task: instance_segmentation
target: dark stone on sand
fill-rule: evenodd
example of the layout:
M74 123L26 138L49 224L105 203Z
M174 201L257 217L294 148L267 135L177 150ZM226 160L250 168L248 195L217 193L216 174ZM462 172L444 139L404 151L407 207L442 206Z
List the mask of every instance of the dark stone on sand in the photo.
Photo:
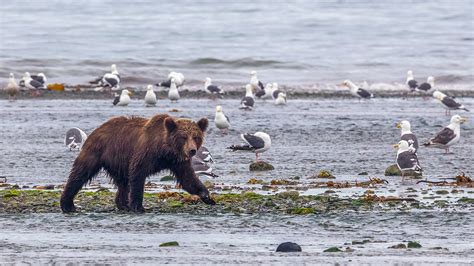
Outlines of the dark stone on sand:
M170 181L174 181L174 177L169 175L163 177L159 180L163 182Z
M405 244L402 243L388 247L391 249L405 249L407 248Z
M362 173L358 173L358 175L368 175L368 172L360 172Z
M389 166L388 166L385 171L385 176L401 176L401 172L396 164L394 164Z
M409 243L408 241L407 247L410 248L421 248L422 246L422 245L415 241L410 241Z
M292 242L285 242L283 243L282 243L277 247L276 252L300 252L302 251L301 247L297 244Z
M259 162L255 162L251 164L250 163L249 170L252 171L265 171L274 170L274 166L266 162L260 161Z
M342 252L342 250L337 247L331 247L327 249L322 252Z
M169 242L165 242L160 244L159 247L175 247L179 246L179 243L176 241L173 241Z

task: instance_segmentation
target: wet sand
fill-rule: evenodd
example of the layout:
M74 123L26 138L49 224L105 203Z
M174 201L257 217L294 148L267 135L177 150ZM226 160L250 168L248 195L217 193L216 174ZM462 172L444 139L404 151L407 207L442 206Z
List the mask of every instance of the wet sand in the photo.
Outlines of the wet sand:
M334 210L328 213L317 211L304 215L281 212L257 212L250 203L242 203L243 212L214 209L201 203L185 207L176 213L156 212L140 215L118 213L112 208L101 214L85 203L81 214L69 215L58 214L57 196L50 203L55 209L46 213L6 214L4 208L1 214L0 263L57 262L154 264L159 263L313 263L330 264L338 263L409 264L430 265L436 263L467 264L473 261L472 226L472 187L434 187L411 180L401 184L399 177L383 177L385 167L394 163L396 151L390 146L399 139L399 130L393 127L400 119L409 119L421 143L450 121L441 107L433 100L391 98L360 102L355 99L289 99L289 106L277 107L270 101L257 103L257 108L251 112L238 110L239 100L184 99L173 105L167 100L159 100L157 107L146 108L141 100L135 100L127 107L113 107L110 100L36 100L0 101L2 155L0 159L0 173L7 178L8 183L28 186L52 184L57 186L64 183L77 152L66 150L62 138L68 128L78 126L88 133L111 117L119 115L137 115L146 116L178 109L174 115L197 119L204 116L213 119L215 105L220 104L233 123L230 134L223 136L211 125L205 143L214 155L216 172L221 177L211 180L213 193L240 193L248 191L264 194L273 194L296 189L300 195L330 195L350 202L373 192L379 196L410 197L421 203L422 209L403 202L384 208L363 208ZM461 129L462 141L453 147L451 154L444 155L442 150L420 148L419 157L427 179L451 178L463 172L472 177L474 172L472 161L474 133L472 123L468 122ZM267 131L272 137L273 147L261 157L275 166L274 172L248 172L248 165L255 159L253 154L227 151L226 147L240 142L239 132ZM337 178L320 182L361 182L376 177L386 178L388 184L343 189L311 186L316 180L309 178L323 169L331 171ZM285 241L298 242L304 250L298 254L274 254L277 244ZM175 191L172 182L159 182L162 173L150 178L150 183L158 185L146 191ZM391 249L387 247L408 241L418 241L424 246L420 249ZM108 180L102 173L89 188L106 187L113 191ZM290 180L298 184L271 188L272 180ZM177 240L181 247L159 248L159 243ZM474 106L473 98L457 98L467 106ZM340 247L342 253L324 253L325 248ZM250 178L260 180L263 184L249 185ZM468 203L457 204L464 197ZM469 113L460 113L472 120ZM371 242L358 244L363 239Z

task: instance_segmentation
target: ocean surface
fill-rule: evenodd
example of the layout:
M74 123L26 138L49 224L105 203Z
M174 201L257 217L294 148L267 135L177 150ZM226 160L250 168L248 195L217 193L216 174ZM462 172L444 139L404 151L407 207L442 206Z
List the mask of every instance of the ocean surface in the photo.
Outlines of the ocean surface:
M217 84L244 84L248 82L250 70L257 70L262 82L277 82L285 85L334 84L346 79L371 82L404 83L407 70L412 69L417 80L425 80L428 75L435 76L438 84L446 84L463 88L472 88L474 68L474 1L310 1L252 1L180 1L158 2L149 0L133 1L118 0L102 1L75 0L71 1L20 1L0 1L0 82L5 82L10 71L19 76L26 71L34 73L43 72L49 77L49 82L84 83L110 70L110 64L116 63L123 79L123 85L140 86L162 80L169 71L184 72L189 85L201 83L208 75Z

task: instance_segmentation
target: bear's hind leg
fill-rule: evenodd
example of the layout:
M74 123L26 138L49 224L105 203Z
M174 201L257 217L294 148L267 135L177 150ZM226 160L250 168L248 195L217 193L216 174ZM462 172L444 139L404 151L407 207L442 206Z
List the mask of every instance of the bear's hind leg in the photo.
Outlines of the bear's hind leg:
M74 212L76 209L73 202L74 198L81 188L97 174L101 168L99 160L93 156L86 158L80 154L78 158L75 161L67 182L61 196L60 203L61 208L64 213Z
M119 210L129 210L128 201L129 191L129 187L128 182L126 179L125 181L121 181L116 183L118 189L116 194L115 201L116 205Z

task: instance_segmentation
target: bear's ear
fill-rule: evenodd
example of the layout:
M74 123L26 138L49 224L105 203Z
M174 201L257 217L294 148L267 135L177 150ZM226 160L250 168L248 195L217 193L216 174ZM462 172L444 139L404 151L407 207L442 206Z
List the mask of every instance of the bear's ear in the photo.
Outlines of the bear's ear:
M208 122L209 123L207 118L204 118L200 119L197 123L198 127L200 128L202 132L205 132L208 126Z
M171 117L169 117L164 120L164 121L167 131L170 132L174 131L177 127L177 125L173 118Z

